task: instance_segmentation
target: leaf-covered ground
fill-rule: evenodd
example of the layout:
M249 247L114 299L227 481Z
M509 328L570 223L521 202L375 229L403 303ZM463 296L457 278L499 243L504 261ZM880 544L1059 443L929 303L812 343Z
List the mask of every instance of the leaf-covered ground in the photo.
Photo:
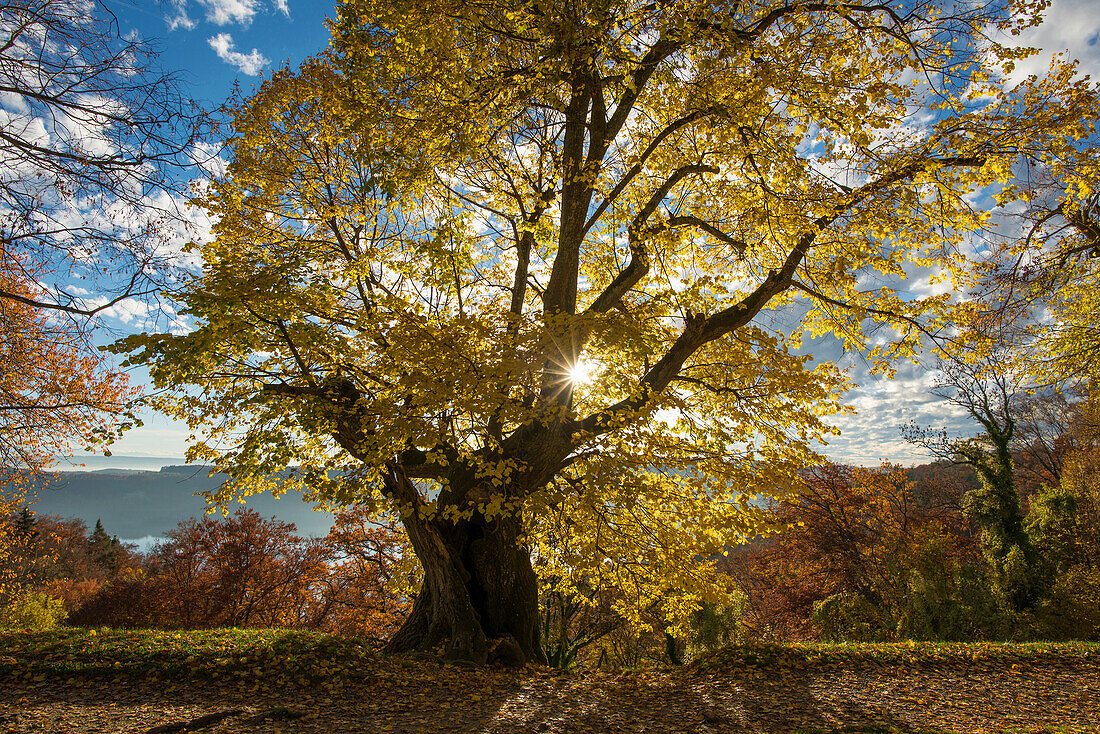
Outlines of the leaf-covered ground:
M541 732L941 732L1100 732L1100 645L910 645L737 647L681 669L612 674L565 674L544 668L471 668L428 660L382 657L356 640L284 631L155 632L62 630L48 633L0 632L0 732L326 732Z

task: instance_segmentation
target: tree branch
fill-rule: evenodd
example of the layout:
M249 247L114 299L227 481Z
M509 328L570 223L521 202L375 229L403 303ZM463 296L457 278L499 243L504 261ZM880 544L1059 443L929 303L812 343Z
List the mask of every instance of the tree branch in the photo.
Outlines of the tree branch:
M708 115L715 113L725 108L720 106L716 106L707 109L694 111L677 119L664 128L650 143L639 157L638 161L634 164L606 197L600 203L586 222L584 228L585 233L590 229L608 207L640 172L650 157L667 137L677 130Z
M665 225L646 231L641 229L645 221L675 185L685 177L694 173L718 173L717 167L700 164L695 164L680 167L662 184L632 221L628 229L630 242L631 258L626 267L613 280L586 310L586 314L598 314L605 313L619 303L621 298L649 272L650 264L644 245L646 239Z
M743 240L735 238L723 232L713 225L700 218L690 215L680 215L669 218L668 222L669 226L691 225L701 229L717 239L730 245L736 249L739 255L743 255L747 247L747 243Z
M748 324L774 297L792 286L796 270L807 254L817 235L842 215L869 198L890 187L928 169L949 166L981 166L986 161L984 157L956 156L945 158L931 158L909 164L885 175L853 191L835 204L830 211L814 220L810 228L801 235L778 271L773 270L755 290L739 302L713 315L686 313L683 331L662 358L655 363L639 381L635 394L571 424L571 430L599 436L610 430L615 419L640 411L676 377L689 357L704 345Z

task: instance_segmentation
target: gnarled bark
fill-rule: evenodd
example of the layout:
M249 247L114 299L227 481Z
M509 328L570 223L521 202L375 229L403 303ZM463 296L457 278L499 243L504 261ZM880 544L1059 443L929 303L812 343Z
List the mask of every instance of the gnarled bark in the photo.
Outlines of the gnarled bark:
M486 520L480 516L456 523L425 518L413 510L401 518L424 572L424 580L409 617L386 646L388 652L427 650L446 640L445 658L485 663L492 649L491 640L511 636L527 661L546 663L538 636L538 585L528 552L520 542L521 520L514 516ZM386 481L405 486L387 486L387 490L397 497L412 499L416 490L399 470L394 469Z

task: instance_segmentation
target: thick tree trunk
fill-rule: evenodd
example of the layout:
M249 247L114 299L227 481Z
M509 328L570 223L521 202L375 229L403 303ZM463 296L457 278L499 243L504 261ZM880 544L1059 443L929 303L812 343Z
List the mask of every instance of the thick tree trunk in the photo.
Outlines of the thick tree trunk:
M512 663L547 662L540 644L538 622L538 584L528 551L520 542L521 520L517 517L496 518L489 522L480 516L454 524L445 521L425 520L414 512L402 519L414 550L424 570L424 581L409 617L387 645L386 650L392 652L427 650L446 640L445 657L483 663L498 656Z

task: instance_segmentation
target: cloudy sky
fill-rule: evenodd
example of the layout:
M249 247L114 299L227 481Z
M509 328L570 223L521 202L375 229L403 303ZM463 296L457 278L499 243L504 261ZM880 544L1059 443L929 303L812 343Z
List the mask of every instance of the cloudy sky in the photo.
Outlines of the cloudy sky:
M329 36L324 24L325 17L334 15L331 2L298 2L290 0L160 0L154 3L125 0L108 0L109 7L116 13L122 27L136 30L143 38L159 40L161 48L161 63L167 69L177 69L183 72L195 97L216 103L225 99L236 80L246 89L264 73L288 63L294 65L327 46Z
M839 417L835 422L842 432L840 437L833 439L826 451L831 457L857 464L876 464L885 459L905 464L920 463L930 460L927 454L905 443L900 434L900 426L912 420L923 426L946 427L959 435L978 433L961 408L946 403L931 392L936 383L936 374L923 365L901 364L894 379L877 378L869 374L869 365L857 356L839 354L834 349L840 364L847 368L859 387L848 394L849 403L857 409L856 415ZM1096 0L1054 0L1045 14L1043 23L1018 37L1017 45L1039 49L1039 53L1018 63L1010 81L1018 82L1030 75L1044 76L1057 55L1079 60L1080 75L1100 81L1100 6ZM814 352L817 358L830 352L826 344L821 353ZM926 281L914 285L919 289L928 286Z
M146 38L159 38L162 67L179 70L193 97L215 104L227 98L236 82L246 91L272 70L287 64L294 65L328 45L328 33L323 19L334 14L329 3L288 0L165 0L156 4L121 0L105 0L118 17L123 34L133 31ZM912 464L928 459L900 438L899 426L913 419L922 425L947 426L958 432L971 432L964 419L930 392L936 376L922 365L901 364L895 379L887 380L870 376L867 364L857 356L844 355L832 340L816 341L810 348L816 359L835 361L848 368L859 386L848 397L858 414L837 419L842 432L825 451L835 459L871 465L885 459ZM1021 37L1019 43L1040 48L1043 53L1018 65L1016 76L1045 73L1052 55L1061 52L1080 60L1082 73L1100 80L1100 17L1095 0L1054 0L1044 24ZM186 447L187 429L160 417L147 415L145 427L128 433L113 449L116 456L181 457ZM133 329L142 315L118 313L121 325ZM125 459L115 459L108 464L126 466ZM135 380L142 381L145 375L134 373Z

